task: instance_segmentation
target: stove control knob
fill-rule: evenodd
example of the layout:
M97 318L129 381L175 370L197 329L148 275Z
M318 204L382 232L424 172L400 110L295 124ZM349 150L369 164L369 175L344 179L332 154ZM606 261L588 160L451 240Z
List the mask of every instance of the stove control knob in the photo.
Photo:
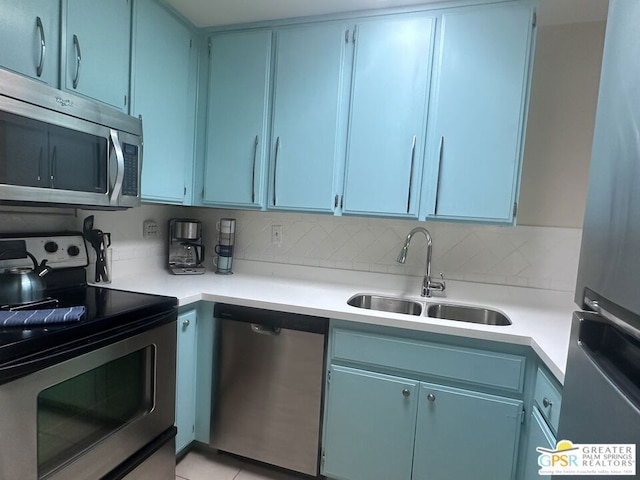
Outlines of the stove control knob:
M50 253L54 253L58 251L58 247L59 248L57 243L53 241L49 241L45 243L44 248L46 252Z
M80 252L80 251L79 247L75 245L72 245L67 248L67 250L68 254L73 257L77 256Z

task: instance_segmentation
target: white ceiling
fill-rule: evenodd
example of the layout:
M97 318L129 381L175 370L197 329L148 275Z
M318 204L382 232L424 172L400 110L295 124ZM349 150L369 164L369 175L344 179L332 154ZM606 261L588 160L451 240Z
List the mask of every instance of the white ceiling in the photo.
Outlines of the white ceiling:
M443 0L165 0L198 27L216 26L276 19L373 9L417 5L422 4L437 3ZM605 20L609 0L541 0L539 19L540 25L547 25Z

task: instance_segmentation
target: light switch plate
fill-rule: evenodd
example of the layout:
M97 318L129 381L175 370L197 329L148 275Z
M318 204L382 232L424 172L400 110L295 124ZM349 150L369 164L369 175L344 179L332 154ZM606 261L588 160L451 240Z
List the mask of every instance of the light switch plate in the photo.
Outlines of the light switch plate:
M282 242L283 229L282 225L272 225L271 234L271 243L273 244L280 245Z

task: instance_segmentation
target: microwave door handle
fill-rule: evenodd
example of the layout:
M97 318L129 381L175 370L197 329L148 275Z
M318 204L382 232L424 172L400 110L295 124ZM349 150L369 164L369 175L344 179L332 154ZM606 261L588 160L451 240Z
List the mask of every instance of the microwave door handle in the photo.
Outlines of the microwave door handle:
M110 129L110 137L113 147L113 151L115 154L117 164L116 177L111 193L110 200L110 205L118 205L124 178L124 158L122 148L118 136L117 131Z

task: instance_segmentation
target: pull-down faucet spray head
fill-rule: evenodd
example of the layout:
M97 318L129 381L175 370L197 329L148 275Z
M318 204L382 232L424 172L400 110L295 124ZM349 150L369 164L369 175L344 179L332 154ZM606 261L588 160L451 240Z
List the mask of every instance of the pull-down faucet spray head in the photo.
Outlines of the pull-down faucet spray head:
M397 258L397 262L403 264L405 263L409 245L409 241L405 241L405 242L399 253Z
M433 290L442 292L447 288L441 273L442 282L436 282L431 279L432 242L431 234L424 227L416 227L407 234L405 241L397 257L397 262L403 264L405 263L408 250L412 238L415 233L422 233L426 238L427 243L426 248L426 265L422 288L421 295L426 297L430 297Z

